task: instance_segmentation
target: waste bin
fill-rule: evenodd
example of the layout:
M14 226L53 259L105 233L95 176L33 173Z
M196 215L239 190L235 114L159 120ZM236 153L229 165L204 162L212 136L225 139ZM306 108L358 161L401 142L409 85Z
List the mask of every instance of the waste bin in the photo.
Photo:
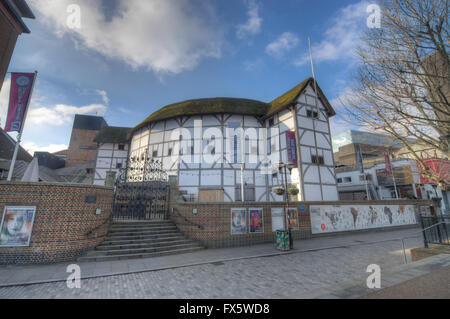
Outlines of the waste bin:
M289 231L281 230L277 230L276 235L276 248L279 250L283 251L287 251L291 250L291 243Z

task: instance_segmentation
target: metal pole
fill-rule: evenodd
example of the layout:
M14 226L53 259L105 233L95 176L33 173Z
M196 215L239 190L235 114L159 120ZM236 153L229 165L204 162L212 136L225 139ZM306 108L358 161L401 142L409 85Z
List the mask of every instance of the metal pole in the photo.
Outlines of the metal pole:
M11 162L10 167L10 171L9 169L7 181L9 182L12 180L13 172L15 165L16 160L18 153L21 140L21 136L22 134L23 133L19 132L16 143L15 148Z
M244 201L244 194L245 196L244 191L244 165L245 164L241 163L241 199L243 203Z
M313 130L314 134L315 150L316 163L318 170L318 174L320 186L321 199L324 200L321 173L319 158L318 144L317 140L316 121L317 120L320 119L320 109L318 103L318 99L317 84L316 80L314 67L310 37L308 37L308 41L310 57L311 66L314 84L315 98L315 103L317 115L317 119L313 116L312 117Z
M287 204L288 202L288 192L287 175L286 166L284 166L284 171L285 187L285 200Z
M240 135L241 147L241 198L243 203L245 200L244 195L245 197L244 186L244 168L245 154L244 156L245 148L245 141L243 140L244 138L243 126L242 124Z
M367 200L371 200L371 197L369 191L368 184L366 176L365 171L363 171L365 183L367 198Z
M405 246L404 239L401 239L402 243L402 246L404 258L405 264L409 263L407 261L406 253L405 248Z
M398 201L399 197L397 189L396 181L394 171L395 169L393 165L391 165L392 169L392 176L394 185L395 195L396 193L396 198Z
M423 215L419 214L419 219L421 223L422 228L422 232L424 243L424 247L427 248L428 248L428 244L425 232L425 228L422 216Z
M13 157L11 161L10 169L8 173L8 177L6 181L11 182L14 169L18 153L22 135L23 130L25 125L26 117L28 112L29 106L32 96L38 72L36 71L35 70L34 75L33 82L31 87L30 92L25 110L25 111L21 126L20 131L18 134L14 152Z

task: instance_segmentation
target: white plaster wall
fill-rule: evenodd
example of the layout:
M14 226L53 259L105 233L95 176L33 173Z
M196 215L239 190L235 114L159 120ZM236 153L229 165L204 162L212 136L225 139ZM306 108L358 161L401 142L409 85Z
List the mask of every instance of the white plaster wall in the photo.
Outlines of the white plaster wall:
M275 163L280 160L287 162L286 137L285 131L295 131L295 121L297 121L298 131L297 149L300 153L299 164L305 172L305 167L311 163L311 153L315 154L317 146L320 154L325 160L324 167L320 167L321 175L319 175L319 165L312 165L303 178L304 183L311 183L305 189L305 200L322 200L322 193L329 193L327 199L337 197L336 183L334 175L334 164L331 150L328 120L324 106L319 102L321 121L315 121L316 130L321 132L314 137L314 121L306 116L306 109L316 110L315 105L314 91L310 87L298 99L296 118L290 110L284 110L273 116L275 131L269 129L266 136L251 137L245 146L245 182L250 185L254 185L257 199L262 198L282 201L284 197L268 194L269 187L284 184L283 175L274 170L275 175L262 175L259 170L260 163L250 163L249 149L257 149L260 155L266 155ZM163 163L164 169L176 172L179 178L179 185L187 189L198 191L198 186L216 186L224 188L228 199L234 199L234 188L236 184L240 184L241 157L240 150L240 137L238 141L238 163L229 162L221 163L208 163L204 160L200 163L190 163L185 159L190 158L190 145L182 147L186 139L180 144L177 138L172 134L175 129L182 128L189 130L193 138L199 138L194 135L194 121L202 120L203 132L216 128L224 133L230 123L238 123L245 128L255 128L268 127L269 118L262 125L254 116L230 115L204 115L200 116L184 117L159 122L150 127L141 129L133 136L131 144L131 153L139 154L144 153L146 149L151 157L154 150L158 150L158 157ZM293 170L288 182L295 185L301 185L300 167ZM230 159L234 160L232 145L228 145L223 141L219 141L222 146L222 150ZM207 149L206 141L200 150L195 149L195 155L201 158L201 153ZM170 147L175 159L169 162L167 156ZM181 161L177 160L180 147L182 151ZM268 141L269 147L257 142ZM215 172L216 176L210 176L211 172ZM267 155L268 148L273 152Z

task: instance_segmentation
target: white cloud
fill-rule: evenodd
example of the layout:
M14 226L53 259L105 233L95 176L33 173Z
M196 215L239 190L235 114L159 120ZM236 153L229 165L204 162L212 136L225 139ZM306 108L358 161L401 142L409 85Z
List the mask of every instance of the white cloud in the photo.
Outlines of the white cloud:
M250 35L254 35L259 33L261 31L261 27L263 19L259 15L259 4L254 0L246 0L245 2L248 9L247 13L248 19L245 24L241 24L237 26L236 36L240 39L243 39Z
M298 37L294 34L290 32L284 32L279 38L267 45L266 49L266 53L271 56L278 58L282 57L285 53L289 51L298 45L300 41Z
M366 22L367 16L366 9L369 3L365 1L354 4L352 4L339 10L333 21L332 26L326 30L322 41L312 45L313 56L315 62L332 61L354 58L354 50L360 43L361 32L366 26ZM305 53L295 61L296 65L301 66L309 62L309 53Z
M222 32L217 24L214 11L210 4L200 1L176 0L118 0L116 14L110 19L106 20L100 1L78 0L77 4L81 7L81 27L72 29L68 28L67 19L71 15L65 11L73 0L30 0L33 9L42 15L38 19L46 24L59 36L70 34L79 45L95 51L107 57L123 61L134 68L142 68L160 73L179 73L185 70L193 69L205 57L219 58L221 56Z
M123 113L127 114L131 114L132 112L128 109L123 107L119 107L118 110Z
M67 125L73 122L74 114L95 114L102 117L106 112L107 106L103 104L91 104L84 106L74 106L63 104L58 104L51 106L47 106L46 99L39 90L35 89L32 98L30 108L27 114L26 126L33 125L45 125L56 126ZM0 95L0 113L2 126L5 126L9 102L10 78L4 82ZM109 101L105 91L101 91L102 93L97 92L104 100Z
M22 147L32 155L36 152L47 152L52 153L68 149L68 146L64 144L52 144L45 146L40 146L33 142L26 142L22 144Z
M348 130L359 130L362 128L357 125L352 124L341 115L344 110L346 101L352 97L352 91L350 87L347 87L341 91L338 97L334 98L335 99L330 100L330 103L336 112L337 115L330 119L330 127L332 135L336 135L344 132Z
M253 71L262 68L264 65L263 59L259 58L252 60L247 60L243 63L245 70L249 71Z
M109 98L106 91L102 90L96 90L96 93L100 95L104 104L108 105L109 103Z
M59 104L51 108L42 106L37 108L31 108L28 113L26 121L27 125L33 124L34 125L43 125L45 124L58 126L72 123L75 114L95 114L99 116L103 116L107 109L105 105L99 104L93 104L79 107L61 104Z

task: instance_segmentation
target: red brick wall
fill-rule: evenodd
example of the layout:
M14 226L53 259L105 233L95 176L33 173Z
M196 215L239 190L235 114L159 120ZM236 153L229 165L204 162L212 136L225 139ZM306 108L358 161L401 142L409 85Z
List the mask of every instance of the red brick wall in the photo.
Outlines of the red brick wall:
M0 217L2 217L5 206L36 206L36 213L29 247L0 247L0 264L52 263L73 260L80 256L100 243L106 234L109 224L113 198L113 190L103 187L39 183L0 183ZM96 196L95 203L86 203L86 196ZM101 209L101 214L96 215L96 209Z
M276 233L272 231L272 224L271 211L272 207L285 207L285 203L252 203L192 203L188 204L176 203L172 203L169 212L170 219L174 221L179 229L183 233L188 237L199 242L206 247L214 248L244 246L248 245L271 242L275 242ZM263 208L264 229L264 233L250 233L239 235L231 235L230 222L232 208L247 208L247 228L249 223L248 218L248 208ZM305 239L311 237L311 227L308 206L304 213L298 210L299 220L299 230L292 230L293 239ZM288 206L299 208L298 203L292 203ZM197 214L193 214L193 209L197 209Z
M97 153L97 143L93 141L100 131L92 130L73 129L72 132L70 143L67 155L66 163L66 167L74 166L90 162L96 161ZM79 147L88 147L91 149L83 149Z
M285 203L281 202L211 203L186 203L176 200L177 190L171 189L172 198L169 209L169 217L186 236L197 241L206 247L211 248L231 247L265 243L275 243L276 232L272 232L272 225L271 210L275 207L285 207ZM230 228L232 208L247 208L247 229L248 227L248 208L263 208L264 228L264 233L253 234L231 235ZM350 204L357 205L367 205L369 201L341 201L337 202L290 202L289 207L297 208L299 219L299 230L292 230L293 238L297 240L323 236L335 236L343 233L332 233L312 235L309 209L310 205L346 205ZM407 202L410 205L436 205L431 201L412 200ZM393 200L389 201L378 201L377 203L381 205L399 205L398 201ZM305 207L304 212L300 212L301 205ZM193 213L194 209L198 210L196 214ZM359 231L371 231L371 229Z

